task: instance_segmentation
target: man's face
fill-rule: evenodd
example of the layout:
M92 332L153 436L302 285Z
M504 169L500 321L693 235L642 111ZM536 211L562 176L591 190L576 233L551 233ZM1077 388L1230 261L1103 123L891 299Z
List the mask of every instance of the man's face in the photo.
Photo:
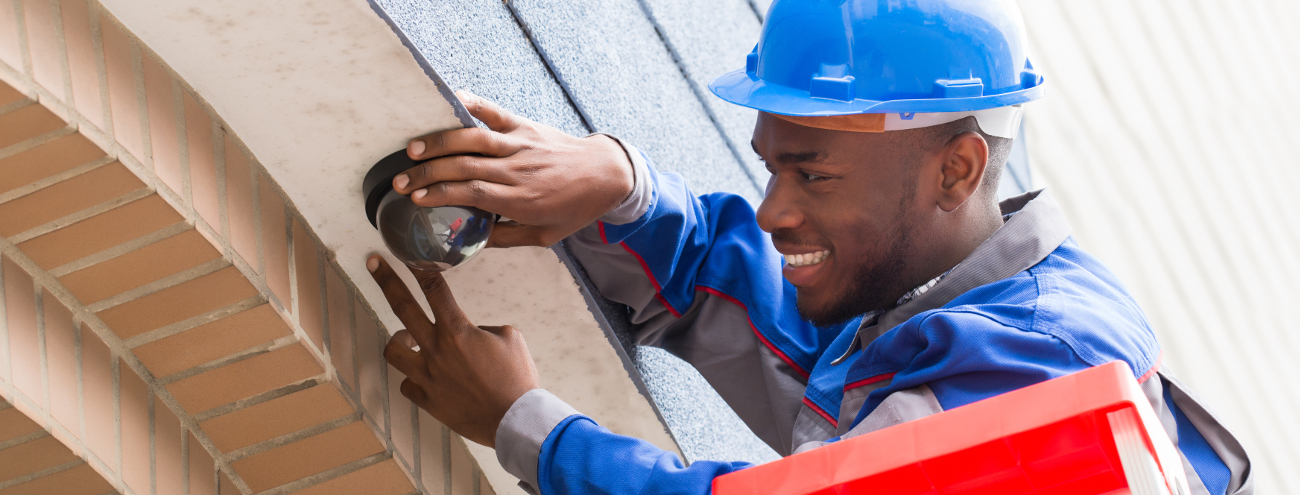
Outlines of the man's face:
M922 223L925 211L918 200L918 175L925 159L898 134L833 131L800 126L760 112L752 143L772 174L766 196L757 213L759 226L771 234L775 248L787 258L783 274L798 290L797 306L802 316L820 326L840 322L872 310L890 307L909 287L905 281L917 223Z

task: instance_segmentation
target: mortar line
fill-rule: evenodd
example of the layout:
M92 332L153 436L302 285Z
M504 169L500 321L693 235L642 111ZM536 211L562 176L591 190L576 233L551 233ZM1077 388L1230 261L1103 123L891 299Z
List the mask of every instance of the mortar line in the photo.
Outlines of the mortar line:
M98 85L100 104L100 116L104 124L103 128L91 125L92 128L99 130L103 134L111 136L112 130L111 107L108 92L107 71L102 38L102 30L100 22L101 7L98 1L87 1L92 45L92 54L95 60L95 69L99 84Z
M330 420L302 429L259 442L255 444L231 451L224 454L228 461L233 462L248 458L285 445L291 444L304 439L335 430L356 422L360 419L360 413L354 412L347 415Z
M187 331L207 323L221 319L259 306L266 301L260 293L248 298L214 310L204 313L125 339L121 339L125 348L132 349Z
M24 98L19 100L8 103L0 106L0 116L4 115L31 105L37 102L29 97L24 92Z
M365 468L379 463L391 458L391 452L380 452L326 471L277 486L261 492L257 492L257 495L283 495L301 490Z
M41 428L40 430L25 435L0 442L0 451L5 450L34 441L51 436L50 432Z
M230 267L230 262L222 258L217 258L135 288L86 305L87 310L94 313L98 313L163 291Z
M270 353L297 343L295 337L291 335L245 349L231 355L220 358L165 376L158 378L159 383L165 386L211 371L262 355Z
M169 226L131 240L89 255L45 271L53 277L57 278L88 267L92 265L104 262L136 250L140 248L179 234L191 229L190 224L183 220Z
M140 48L141 43L133 36L127 35L131 60L133 85L136 106L139 117L139 124L141 135L140 143L142 156L136 157L146 170L153 171L152 154L152 138L149 127L149 120L144 83L143 54ZM131 33L127 29L122 29L124 34Z
M146 188L142 188L108 200L37 226L9 237L16 245L81 221L117 208L152 195L153 191Z
M190 432L186 430L182 430L181 439L181 445L180 454L182 466L181 471L181 480L182 488L181 495L190 495L191 467L191 463L189 458L190 448Z
M45 411L52 412L52 407L50 399L50 389L47 341L45 325L44 292L43 287L33 281L33 297L35 309L37 345L39 373L41 378L41 384L39 404Z
M213 150L213 157L216 192L216 197L218 205L218 226L214 229L220 233L223 240L229 242L230 236L230 231L228 215L227 186L227 180L225 142L226 130L222 122L215 118L210 118L211 124L211 135Z
M61 71L64 94L64 100L72 103L75 108L75 101L72 88L70 61L68 57L65 30L63 23L62 6L62 0L50 0L51 8L53 19L57 53Z
M68 125L37 136L32 137L0 149L0 159L8 158L17 154L30 150L71 134L75 133L76 129L72 126ZM32 102L21 106L24 107L41 104L34 101L28 100Z
M265 392L237 400L233 402L211 408L207 410L195 413L190 415L196 424L252 406L323 384L328 383L328 378L321 374ZM220 456L220 450L212 449L208 452L217 452L213 458Z
M36 480L48 476L53 475L79 466L86 463L83 459L77 458L77 459L52 467L48 468L5 481L0 483L0 490L3 490Z
M150 493L157 494L157 444L158 440L157 429L157 420L155 395L151 386L146 394L148 425L149 465Z
M14 11L16 28L19 41L19 48L22 60L23 72L27 74L34 74L30 52L30 46L28 33L26 27L26 20L25 13L22 2L18 0L13 0L12 7Z
M29 183L0 194L0 203L16 200L44 189L48 187L107 165L116 161L113 157L106 155L86 163L59 173Z

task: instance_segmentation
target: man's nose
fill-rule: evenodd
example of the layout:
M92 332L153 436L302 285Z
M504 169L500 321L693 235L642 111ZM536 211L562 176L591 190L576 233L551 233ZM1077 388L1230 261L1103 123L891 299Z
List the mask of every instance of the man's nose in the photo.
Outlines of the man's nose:
M803 216L794 200L796 194L779 179L774 176L769 182L766 195L756 212L758 224L762 230L770 233L780 229L791 229L799 227L803 222Z

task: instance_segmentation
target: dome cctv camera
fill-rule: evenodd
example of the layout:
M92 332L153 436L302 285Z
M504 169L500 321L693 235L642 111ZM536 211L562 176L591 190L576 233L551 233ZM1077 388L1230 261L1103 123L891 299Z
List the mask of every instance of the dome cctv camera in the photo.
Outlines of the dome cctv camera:
M481 251L486 245L498 215L477 208L461 206L447 206L432 208L417 206L411 199L396 192L392 186L393 177L417 165L403 149L387 156L373 166L362 181L366 213L370 223L378 229L386 246L393 255L411 268L432 271L444 271L464 263Z

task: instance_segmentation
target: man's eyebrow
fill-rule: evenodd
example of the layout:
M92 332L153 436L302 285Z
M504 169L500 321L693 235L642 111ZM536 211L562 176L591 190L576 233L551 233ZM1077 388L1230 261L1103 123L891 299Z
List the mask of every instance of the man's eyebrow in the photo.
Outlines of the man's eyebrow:
M786 152L780 153L775 157L778 163L788 164L811 163L820 162L824 160L823 152L811 151L809 152Z

